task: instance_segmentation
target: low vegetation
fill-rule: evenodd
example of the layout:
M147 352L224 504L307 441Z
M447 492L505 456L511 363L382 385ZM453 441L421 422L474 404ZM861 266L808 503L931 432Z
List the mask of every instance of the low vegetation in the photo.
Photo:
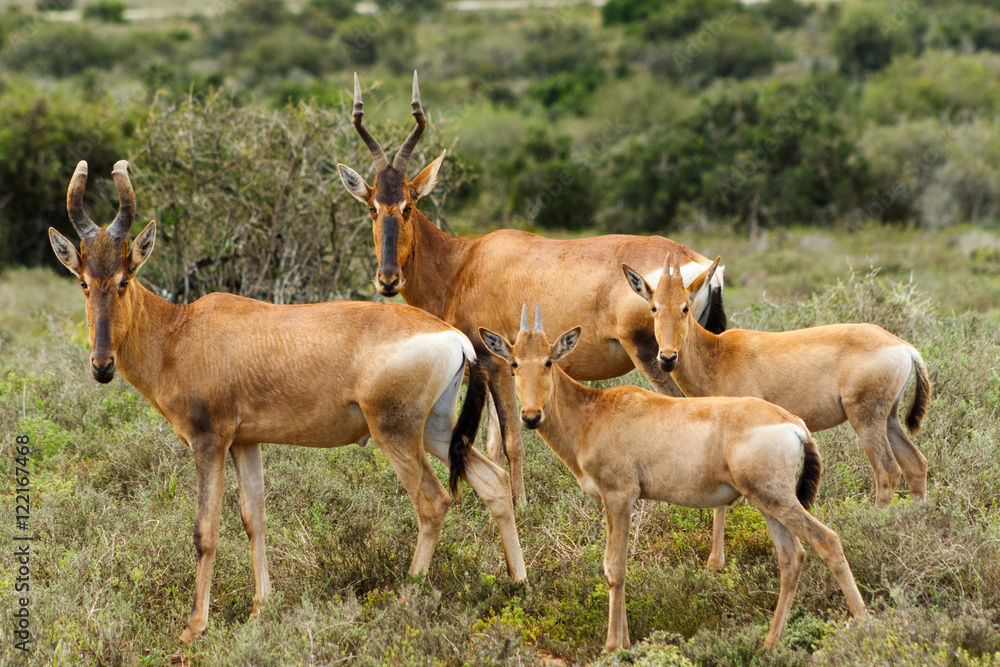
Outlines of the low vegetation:
M929 502L912 505L903 493L888 511L873 508L870 470L855 436L844 426L818 435L826 471L815 513L840 534L863 596L876 614L874 624L860 628L850 623L837 585L813 554L807 562L786 638L774 655L759 649L777 594L778 569L764 522L755 509L738 500L727 530L727 569L715 575L705 572L712 512L642 502L634 515L627 606L636 647L629 653L601 656L607 620L602 513L534 434L527 434L525 474L530 503L518 513L530 584L513 586L503 570L499 543L485 506L469 491L452 507L429 575L403 603L399 599L416 533L415 515L386 458L373 446L325 450L265 446L269 555L275 591L260 620L248 621L253 588L248 548L240 521L235 478L228 475L209 631L204 640L182 651L175 640L189 609L194 573L192 531L195 487L192 457L162 418L122 378L100 387L89 377L81 298L71 280L43 271L11 271L0 280L0 427L8 453L18 432L32 435L33 623L37 643L29 664L166 664L180 652L194 664L329 664L350 658L373 664L541 664L545 663L755 665L867 664L986 665L1000 649L1000 527L993 496L1000 469L997 441L1000 337L995 317L975 312L957 314L919 289L933 292L934 272L915 272L919 287L862 270L852 275L835 268L782 299L735 289L729 301L733 325L777 329L840 321L874 321L916 344L928 364L936 390L918 444L930 460ZM775 240L767 253L744 248L742 262L765 266L769 254L782 252ZM3 629L2 652L12 661L10 628ZM11 541L13 524L0 523L0 540ZM873 231L854 242L876 244L881 232ZM642 382L635 373L615 382ZM0 586L11 588L9 568ZM730 266L731 284L742 275Z

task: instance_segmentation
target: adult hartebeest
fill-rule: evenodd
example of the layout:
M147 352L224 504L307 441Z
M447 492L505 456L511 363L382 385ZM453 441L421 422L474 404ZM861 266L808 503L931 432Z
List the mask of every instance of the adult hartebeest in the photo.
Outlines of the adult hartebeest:
M82 241L79 250L52 227L48 233L57 258L78 277L86 298L92 375L101 383L112 381L116 368L169 421L182 441L193 450L199 487L194 538L198 569L193 610L180 640L188 642L202 635L208 618L212 569L218 542L227 450L231 454L238 479L241 515L250 541L255 583L253 614L266 599L270 586L264 547L265 515L261 442L331 448L361 441L370 435L389 460L415 505L420 529L409 574L426 572L451 500L427 460L425 451L450 464L452 492L459 475L468 481L487 504L498 525L509 572L517 582L526 578L507 474L469 446L475 437L487 390L472 344L461 332L423 311L403 304L341 303L278 306L230 294L212 293L189 305L172 305L147 289L134 277L153 249L156 222L150 222L129 247L127 236L136 214L128 162L119 160L112 171L120 200L119 214L105 230L98 227L85 213L82 201L88 164L79 162L66 195L69 216ZM468 364L471 385L457 424L455 416L458 392Z
M930 397L930 385L923 359L915 347L873 324L838 324L784 332L730 330L717 335L701 327L691 314L692 297L679 272L676 258L667 257L655 291L640 273L623 265L629 286L650 303L658 346L656 361L664 371L669 371L687 396L755 396L777 404L803 419L811 431L821 431L849 421L861 440L875 477L877 507L889 506L902 469L913 497L924 498L928 463L903 430L897 409L910 377L915 375L915 397L905 422L910 432L918 431ZM716 508L709 567L716 570L724 565L723 542L725 507ZM691 286L710 278L718 266L719 258Z
M624 597L630 518L636 499L652 499L689 507L711 507L727 503L743 495L763 513L776 548L780 570L780 591L771 627L764 640L765 647L774 648L782 636L805 555L799 539L804 540L816 550L835 577L855 618L864 619L868 615L837 535L808 512L821 476L821 460L815 443L802 420L782 408L756 398L672 398L627 385L598 391L575 382L558 365L581 339L581 327L571 329L550 345L543 331L540 308L536 306L534 329L529 331L525 305L515 344L498 334L479 328L483 343L512 369L517 396L521 401L521 420L528 428L535 429L572 472L584 492L604 502L608 533L604 563L609 590L609 622L606 650L630 647ZM796 486L795 475L804 449L803 472Z
M355 74L354 126L374 157L375 185L370 187L356 171L339 164L341 177L348 192L366 206L372 218L378 265L374 280L376 289L385 296L401 294L407 303L426 310L452 324L475 341L477 328L481 325L513 338L517 331L516 306L530 299L540 301L558 327L569 327L572 323L587 322L589 326L572 357L565 360L565 371L579 380L597 380L620 376L637 367L658 391L680 395L672 380L655 362L656 345L649 310L621 283L619 271L623 261L639 268L653 282L658 277L664 252L680 252L683 274L691 281L711 263L707 258L666 238L613 235L571 240L554 240L515 230L499 230L475 240L458 239L443 232L416 208L416 201L433 190L445 152L407 183L407 162L426 125L415 71L413 82L412 110L417 123L390 164L381 146L362 123L363 107L359 82ZM491 460L501 464L505 455L510 461L513 490L517 499L523 499L522 448L515 396L511 381L487 353L480 351L480 360L489 375L490 430L487 447ZM695 308L701 322L714 332L726 329L722 301L722 275L719 271L696 296Z

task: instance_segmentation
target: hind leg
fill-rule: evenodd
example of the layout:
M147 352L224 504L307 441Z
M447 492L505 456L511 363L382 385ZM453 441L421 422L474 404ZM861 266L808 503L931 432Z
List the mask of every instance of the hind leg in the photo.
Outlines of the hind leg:
M725 565L724 544L724 540L726 517L726 506L715 507L713 518L711 550L707 562L707 569L714 572L722 569Z
M904 430L895 407L888 418L887 431L892 451L903 472L910 490L912 499L923 500L926 493L927 461L923 454L916 448Z
M868 611L859 591L837 534L809 513L794 496L793 492L789 489L788 498L780 500L759 497L747 498L766 514L778 522L793 535L811 546L818 554L830 570L845 596L848 607L853 617L861 621L868 619Z
M418 517L418 533L417 542L409 570L411 576L422 574L426 572L441 531L446 514L452 499L440 482L426 457L421 430L396 428L389 429L373 424L376 420L369 419L372 437L379 448L385 453L412 501Z
M480 360L487 372L490 391L488 403L491 408L490 415L496 414L499 427L499 438L495 438L492 433L488 439L487 447L490 460L502 467L504 456L509 460L512 492L514 504L523 503L526 499L522 465L523 455L523 444L521 436L519 412L512 377L502 372L490 358L489 365Z
M497 524L509 574L515 582L525 581L526 573L522 551L516 528L509 477L503 469L491 462L477 450L470 447L463 477L483 500L489 509ZM424 446L426 450L447 465L452 431L455 425L454 414L458 388L462 378L460 373L448 389L435 404L424 427Z
M845 397L843 401L844 409L850 423L860 439L873 471L875 482L875 502L877 507L883 508L890 505L896 486L901 475L901 470L893 454L886 426L888 415L863 401L855 401Z
M250 543L255 585L255 593L251 617L256 617L265 603L270 589L269 577L265 549L265 534L266 516L264 498L263 469L260 443L250 445L230 446L230 453L236 470L239 489L239 501L242 520Z
M775 518L765 514L766 523L775 545L780 568L780 591L772 623L763 644L766 649L773 649L778 644L786 627L788 615L793 601L805 556L805 552L797 538Z

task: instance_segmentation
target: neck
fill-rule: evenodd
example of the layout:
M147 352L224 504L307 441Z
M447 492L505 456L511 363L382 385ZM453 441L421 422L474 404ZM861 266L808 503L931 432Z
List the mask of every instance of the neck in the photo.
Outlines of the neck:
M600 394L599 390L591 389L575 381L557 366L554 370L553 389L552 396L546 408L546 417L543 425L537 430L543 439L577 477L581 472L578 451L582 441L582 432L588 420L590 407Z
M686 396L715 396L715 374L721 346L720 336L708 331L689 314L688 333L679 350L677 367L670 374Z
M156 406L157 382L163 377L162 368L165 350L172 349L169 339L173 337L183 323L188 307L172 304L159 297L135 280L130 295L132 310L131 324L116 352L116 364L123 377Z
M453 237L440 230L421 213L415 209L413 213L414 240L408 264L403 269L405 281L401 294L407 303L425 310L443 319L455 285L455 275L467 255L471 242Z

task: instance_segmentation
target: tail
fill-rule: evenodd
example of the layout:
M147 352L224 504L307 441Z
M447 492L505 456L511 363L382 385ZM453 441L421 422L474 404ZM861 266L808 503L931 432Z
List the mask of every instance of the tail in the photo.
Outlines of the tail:
M812 435L807 432L804 442L805 450L803 469L796 488L796 496L805 509L809 510L815 499L822 474L822 462L817 445Z
M704 328L710 332L715 334L719 334L725 331L727 327L727 317L724 307L722 297L723 290L721 285L710 285L710 299L707 316Z
M465 472L468 450L475 441L487 394L487 377L476 357L467 357L469 376L469 383L464 403L452 435L449 451L449 462L450 468L449 487L453 497L458 497L458 480Z
M912 433L919 432L931 394L931 389L926 367L919 353L915 349L911 352L916 378L916 383L914 399L906 419L906 428Z

